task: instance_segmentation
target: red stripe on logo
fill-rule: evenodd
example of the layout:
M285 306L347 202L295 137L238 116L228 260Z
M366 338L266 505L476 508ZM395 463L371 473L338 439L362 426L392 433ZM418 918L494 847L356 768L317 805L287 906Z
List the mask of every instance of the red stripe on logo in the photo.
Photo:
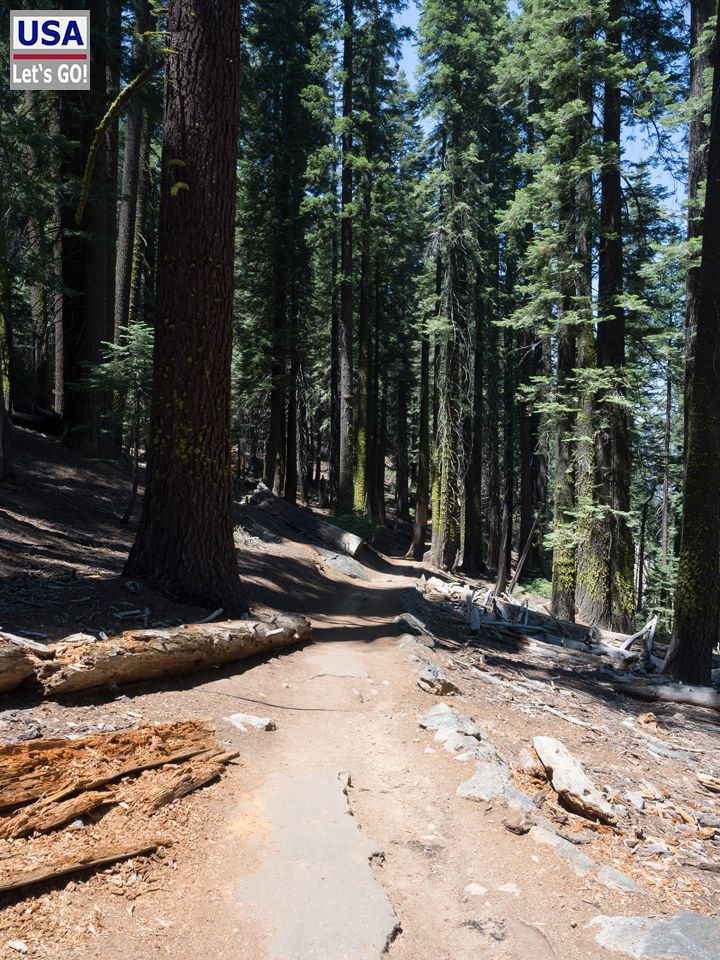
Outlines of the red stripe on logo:
M14 60L87 60L87 54L83 53L50 53L42 54L20 53L15 53L12 55Z

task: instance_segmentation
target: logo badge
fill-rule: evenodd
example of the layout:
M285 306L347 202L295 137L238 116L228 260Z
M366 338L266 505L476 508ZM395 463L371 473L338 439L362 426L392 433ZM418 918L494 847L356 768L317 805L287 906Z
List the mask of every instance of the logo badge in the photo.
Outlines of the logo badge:
M15 10L10 12L10 88L16 90L50 90L73 91L90 89L90 13L86 10L72 11L68 10L38 11Z

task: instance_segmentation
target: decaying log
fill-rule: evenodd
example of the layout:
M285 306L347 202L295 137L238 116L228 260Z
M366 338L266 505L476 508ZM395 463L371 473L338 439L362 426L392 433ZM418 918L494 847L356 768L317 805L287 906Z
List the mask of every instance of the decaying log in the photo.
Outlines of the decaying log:
M40 658L52 658L52 653L47 644L40 643L34 640L3 631L0 631L0 642L7 642L26 650L30 651Z
M110 685L118 685L190 673L213 666L280 650L311 638L310 623L303 618L279 617L272 623L244 620L216 623L187 625L175 628L128 631L115 638L88 645L74 645L66 649L53 660L42 664L37 672L47 696L58 696Z
M698 773L697 778L701 785L711 792L720 794L720 778L714 777L708 774Z
M138 842L92 849L82 854L74 854L66 859L62 858L48 862L31 871L16 870L4 863L0 872L0 893L11 891L33 885L44 881L87 869L106 865L117 861L154 852L158 847L168 845L168 841L157 837Z
M47 833L77 819L85 816L105 804L113 801L114 792L107 790L91 790L62 801L56 801L55 797L42 798L26 808L22 808L13 815L0 820L0 839L16 839L28 836L34 833Z
M213 736L211 725L205 721L190 721L111 733L99 734L73 741L42 741L20 744L0 759L3 782L2 804L5 809L20 802L26 804L7 816L0 818L0 839L18 839L34 833L47 833L101 807L123 803L134 809L144 807L152 810L181 797L217 778L226 763L238 755L223 751ZM18 779L16 783L9 782L14 772Z
M24 681L34 674L35 662L25 649L13 642L0 638L0 693L6 693L15 690Z
M617 693L630 694L644 700L676 703L704 707L715 710L720 710L720 693L715 688L709 687L686 685L667 682L653 682L649 680L615 678L612 687Z
M211 723L194 720L92 735L74 740L34 740L0 747L0 810L7 810L41 799L45 802L60 803L80 791L97 790L122 777L173 762L177 762L218 749Z
M299 532L313 536L341 552L355 558L364 542L363 538L342 529L328 522L309 510L302 509L275 495L263 484L259 484L249 501L257 505L266 506L275 511L288 526Z

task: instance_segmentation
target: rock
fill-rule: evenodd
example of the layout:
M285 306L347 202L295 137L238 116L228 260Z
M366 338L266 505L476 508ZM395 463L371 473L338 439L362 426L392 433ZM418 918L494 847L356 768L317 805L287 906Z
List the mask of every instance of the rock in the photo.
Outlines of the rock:
M497 889L499 892L516 895L519 895L521 891L519 887L513 882L509 882L499 886Z
M418 718L418 725L424 729L439 731L456 732L479 739L487 739L483 729L476 723L456 709L445 704L438 704Z
M540 825L531 827L530 835L536 842L553 848L555 852L570 864L577 876L587 876L595 870L597 865L594 860L579 850L571 843L561 837L552 830Z
M273 731L277 729L277 726L273 720L269 718L256 716L242 713L237 713L224 718L227 721L242 732L247 732L248 727L260 730Z
M518 755L518 764L523 771L531 775L544 775L544 770L539 764L537 758L531 754L529 750L522 748Z
M503 763L479 763L473 776L468 780L463 782L457 789L457 796L482 802L487 802L502 796L510 783L509 772Z
M569 809L584 816L609 824L616 823L616 816L612 807L603 797L588 776L580 763L574 758L560 741L550 737L536 736L532 742L536 751L551 780L552 785L562 803Z
M418 673L417 682L418 686L426 692L439 696L445 696L455 694L460 692L458 688L436 664L427 663L421 667Z
M501 760L480 762L476 764L476 770L472 777L461 784L455 793L460 797L481 802L488 802L495 799L502 799L511 809L533 812L535 808L529 797L512 784L508 768Z
M24 941L20 940L10 940L7 944L10 948L20 953L26 954L28 950L27 946Z
M485 896L488 892L487 888L478 883L472 882L467 885L464 889L464 894L467 896Z
M653 920L645 917L599 916L590 921L589 927L599 927L596 937L597 942L607 949L625 954L637 960L668 957L677 960L718 960L720 939L720 921L698 913L684 912L664 920Z
M618 869L606 866L601 866L598 872L596 879L607 888L626 893L634 893L641 892L638 884L629 876Z
M518 811L513 814L508 816L503 822L506 829L511 832L517 835L524 835L528 833L534 824L534 820L530 814L526 812L522 812Z

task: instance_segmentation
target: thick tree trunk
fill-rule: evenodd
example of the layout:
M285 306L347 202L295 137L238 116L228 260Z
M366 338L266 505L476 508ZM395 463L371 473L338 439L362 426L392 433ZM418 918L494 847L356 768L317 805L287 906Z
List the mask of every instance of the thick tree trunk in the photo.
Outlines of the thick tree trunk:
M676 592L673 640L662 671L684 682L706 684L711 680L712 652L718 641L720 622L720 438L720 366L717 358L720 339L720 147L720 122L713 122L710 133L701 266L691 401L688 417L688 446L683 498L683 526ZM717 119L720 114L720 16L718 12L715 44L713 52L714 72L711 115Z
M509 577L511 569L513 531L515 476L514 465L514 400L515 390L513 364L513 334L511 328L506 328L504 335L504 360L503 405L504 410L503 437L504 448L503 457L504 464L503 515L500 561L500 566Z
M168 16L168 46L175 52L168 60L166 72L157 306L151 441L149 445L147 485L138 535L125 568L125 575L145 578L169 597L221 606L228 617L246 610L238 576L231 517L230 390L237 134L240 49L240 9L232 0L208 0L199 6L188 0L171 0Z
M353 0L343 0L345 36L343 42L343 116L341 194L341 279L340 283L341 313L339 342L340 372L338 505L346 510L353 504L353 451L352 447L353 387L353 225L352 212L353 190L352 156L353 142L352 128L353 104L353 44L354 22Z
M707 94L706 74L710 67L711 48L704 33L711 20L716 7L716 0L690 0L690 97L693 103L693 109L688 128L688 212L687 235L691 245L700 245L703 233L703 212L699 189L707 175L707 157L706 146L709 138L708 113L705 101ZM687 455L688 419L690 409L695 350L695 338L700 292L700 266L699 259L689 265L686 284L685 347L685 404L684 454Z
M617 80L612 76L605 81L604 98L603 141L608 156L601 175L601 235L599 253L597 359L598 368L605 371L606 381L597 398L597 425L595 429L595 499L591 531L585 546L588 554L579 611L587 622L625 633L632 632L635 606L634 589L634 549L627 517L630 507L631 462L628 415L624 404L625 312L621 302L623 290L622 205L620 165L621 91ZM607 43L610 52L619 51L622 39L620 25L614 25L608 30ZM608 17L617 24L621 14L619 0L612 0Z

